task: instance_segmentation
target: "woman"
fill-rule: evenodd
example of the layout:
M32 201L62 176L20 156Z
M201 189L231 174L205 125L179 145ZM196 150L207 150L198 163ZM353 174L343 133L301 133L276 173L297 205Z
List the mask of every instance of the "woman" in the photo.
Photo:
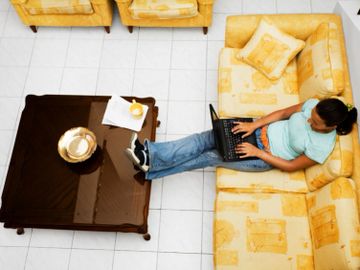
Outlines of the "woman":
M145 139L144 146L137 140L137 134L133 133L130 144L130 148L126 149L126 153L136 166L145 172L146 179L152 179L189 170L212 166L221 167L243 171L265 171L275 167L281 170L291 172L324 162L332 151L335 144L336 134L344 135L350 132L357 118L357 109L337 99L332 98L323 100L311 99L304 102L269 114L252 122L236 122L231 132L235 133L244 132L243 138L255 132L259 148L247 143L238 144L235 152L243 157L255 157L259 159L243 160L236 162L224 162L216 149L212 130L198 134L194 134L176 141L156 143Z

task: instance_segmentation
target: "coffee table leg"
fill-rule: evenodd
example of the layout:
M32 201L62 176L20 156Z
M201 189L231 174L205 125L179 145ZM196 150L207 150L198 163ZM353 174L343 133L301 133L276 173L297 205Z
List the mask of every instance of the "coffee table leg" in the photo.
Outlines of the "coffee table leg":
M149 241L151 239L151 235L148 233L146 234L144 234L143 237L146 241Z
M17 228L16 234L17 233L19 235L25 234L24 233L24 228Z

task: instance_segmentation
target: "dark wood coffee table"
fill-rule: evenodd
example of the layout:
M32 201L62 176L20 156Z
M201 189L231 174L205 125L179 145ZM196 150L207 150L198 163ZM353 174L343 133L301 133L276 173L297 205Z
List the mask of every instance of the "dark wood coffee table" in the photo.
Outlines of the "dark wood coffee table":
M96 96L70 96L50 95L40 96L28 95L26 99L26 105L22 113L14 147L2 196L2 204L0 212L0 220L6 228L16 228L19 235L23 233L25 228L42 228L88 230L132 232L143 234L145 239L149 239L147 219L148 215L151 185L151 181L146 181L143 173L137 170L124 154L124 149L128 147L131 131L126 129L102 125L101 123L107 103L110 97ZM96 134L98 147L90 159L80 163L67 163L59 155L57 151L57 144L60 137L66 130L79 126L87 127ZM153 98L134 98L138 101L149 106L148 112L142 129L139 133L140 140L147 138L155 141L158 111ZM130 101L135 97L123 97Z

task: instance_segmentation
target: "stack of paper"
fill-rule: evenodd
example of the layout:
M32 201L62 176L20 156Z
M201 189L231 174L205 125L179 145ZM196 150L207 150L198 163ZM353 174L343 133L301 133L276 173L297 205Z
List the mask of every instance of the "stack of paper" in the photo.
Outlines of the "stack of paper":
M131 104L132 103L114 94L108 102L102 122L102 124L116 126L130 129L136 131L140 131L142 126L148 110L148 106L143 105L143 114L141 118L135 119L131 114L129 109Z

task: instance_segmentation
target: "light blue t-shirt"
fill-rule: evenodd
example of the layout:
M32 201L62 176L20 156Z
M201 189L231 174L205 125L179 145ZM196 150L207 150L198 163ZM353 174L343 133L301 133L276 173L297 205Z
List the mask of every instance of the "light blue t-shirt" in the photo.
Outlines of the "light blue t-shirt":
M302 154L304 154L311 159L319 163L323 163L334 148L336 136L336 131L334 130L328 133L320 133L312 130L310 125L307 121L311 116L311 111L320 100L314 99L309 99L303 104L301 112L294 113L289 119L275 122L270 124L267 131L270 146L270 150L273 155L287 160L291 160Z

